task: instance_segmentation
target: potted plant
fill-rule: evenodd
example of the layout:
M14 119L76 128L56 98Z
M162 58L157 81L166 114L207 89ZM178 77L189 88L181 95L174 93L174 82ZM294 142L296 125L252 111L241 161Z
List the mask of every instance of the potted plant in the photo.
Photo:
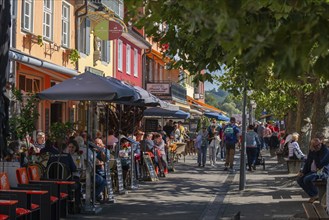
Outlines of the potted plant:
M52 124L51 123L49 134L50 139L55 142L56 142L59 148L61 147L61 145L65 143L67 138L68 137L72 135L72 134L75 130L74 128L75 124L71 122L62 123L60 122L56 122Z
M40 35L38 35L37 38L37 44L41 47L44 45L42 36Z
M70 49L69 59L71 62L71 64L75 64L79 59L80 57L79 53L77 49L72 49L71 51Z

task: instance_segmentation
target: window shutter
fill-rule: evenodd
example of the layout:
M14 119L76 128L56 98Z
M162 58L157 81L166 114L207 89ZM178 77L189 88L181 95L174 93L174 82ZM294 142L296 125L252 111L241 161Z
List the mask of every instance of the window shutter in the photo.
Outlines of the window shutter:
M110 44L111 46L110 41L106 41L106 47L107 45L106 52L106 62L109 63L110 63L110 50L111 48Z
M85 32L86 30L85 34L86 36L85 40L86 38L86 46L85 51L86 55L89 55L90 53L90 22L89 18L86 18L86 27Z

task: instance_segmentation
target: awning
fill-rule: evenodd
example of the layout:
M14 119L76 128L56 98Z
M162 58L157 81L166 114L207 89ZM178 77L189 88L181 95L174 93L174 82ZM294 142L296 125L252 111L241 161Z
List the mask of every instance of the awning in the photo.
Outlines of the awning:
M201 106L205 109L209 111L215 112L227 115L227 113L217 108L207 104L194 99L191 97L187 96L187 101L190 103L194 103Z
M190 109L190 105L185 104L175 101L174 105L178 106L180 110L186 111L189 112L191 108Z
M134 44L138 47L142 49L148 49L152 47L152 46L149 42L145 40L143 36L142 36L131 27L128 27L128 32L124 32L121 36L128 40Z
M73 76L77 76L78 74L79 73L75 70L71 69L61 66L45 61L40 59L21 52L16 50L10 49L9 54L9 59L31 66L34 66L44 68L61 73L72 77Z

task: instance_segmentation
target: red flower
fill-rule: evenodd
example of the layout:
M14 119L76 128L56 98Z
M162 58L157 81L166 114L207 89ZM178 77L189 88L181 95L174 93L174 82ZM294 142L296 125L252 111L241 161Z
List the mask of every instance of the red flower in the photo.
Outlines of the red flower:
M82 155L83 153L82 149L81 151L80 149L77 153L79 154L77 155Z

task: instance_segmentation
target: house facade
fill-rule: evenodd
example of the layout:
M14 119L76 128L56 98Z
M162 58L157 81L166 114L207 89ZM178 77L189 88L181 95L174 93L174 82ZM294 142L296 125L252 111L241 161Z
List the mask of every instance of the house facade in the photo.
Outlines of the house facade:
M10 52L10 76L8 81L25 94L30 93L37 93L69 78L78 74L75 68L75 63L70 59L70 55L75 47L75 35L74 16L75 0L60 0L56 1L46 0L41 1L37 0L24 0L18 1L12 0L12 40ZM69 120L69 113L70 103L42 101L39 106L40 117L36 124L37 129L42 130L48 130L50 123Z

